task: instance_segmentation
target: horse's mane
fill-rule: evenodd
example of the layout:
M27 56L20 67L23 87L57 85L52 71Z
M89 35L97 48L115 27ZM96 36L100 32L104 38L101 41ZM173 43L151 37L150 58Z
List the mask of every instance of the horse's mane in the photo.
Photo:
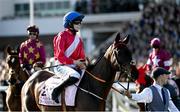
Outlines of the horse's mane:
M129 39L129 35L126 35L121 33L117 33L117 37L118 36L122 39L118 40L120 42L116 44L114 42L114 48L127 48L128 49L126 45L128 43ZM105 47L102 49L101 49L99 54L100 54L96 60L95 58L95 62L93 64L89 64L87 67L87 70L92 70L95 66L103 57L108 48L112 45L112 44L113 43L109 44ZM131 52L126 52L126 53L128 56L131 55ZM127 38L128 36L128 38L123 44L122 40L123 42L123 39Z

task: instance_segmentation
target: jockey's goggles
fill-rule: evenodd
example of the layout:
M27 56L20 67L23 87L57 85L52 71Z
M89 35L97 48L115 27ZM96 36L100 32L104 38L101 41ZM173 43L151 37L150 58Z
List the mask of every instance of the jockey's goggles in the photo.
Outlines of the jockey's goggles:
M73 24L77 25L81 24L81 21L73 21Z
M37 32L29 32L29 35L37 35Z

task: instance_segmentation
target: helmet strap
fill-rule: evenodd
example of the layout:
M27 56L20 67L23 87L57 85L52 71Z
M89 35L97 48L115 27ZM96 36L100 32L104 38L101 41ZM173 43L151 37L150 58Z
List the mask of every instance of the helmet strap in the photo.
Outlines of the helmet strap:
M72 28L73 28L73 23L71 22L69 22L69 27Z
M69 23L69 28L74 35L75 35L77 31L75 30L72 22Z

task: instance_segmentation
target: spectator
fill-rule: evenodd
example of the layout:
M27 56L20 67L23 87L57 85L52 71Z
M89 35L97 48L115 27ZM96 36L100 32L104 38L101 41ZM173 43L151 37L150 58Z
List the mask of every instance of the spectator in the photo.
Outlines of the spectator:
M146 75L145 71L146 71L144 66L142 66L138 68L138 78L135 82L136 86L136 93L139 93L144 90L144 88L151 86L153 83L153 79L148 75ZM141 111L145 111L146 110L145 103L138 102L137 104L138 104L140 112Z
M178 109L180 110L180 99L178 95L175 87L168 82L171 80L168 80L166 84L163 86L169 90L170 94L171 97L173 102Z
M130 98L138 102L142 102L146 103L147 109L147 111L166 111L179 112L178 110L172 101L169 91L165 88L162 86L166 83L167 83L168 78L168 74L170 74L170 72L165 69L161 67L158 67L154 69L152 73L153 75L154 80L154 84L153 85L149 87L144 89L141 93L136 94L132 94L128 91L125 91L125 95Z
M178 66L177 64L176 70L175 77L173 78L175 81L177 85L179 90L180 90L180 62ZM179 92L179 96L180 98L180 94Z

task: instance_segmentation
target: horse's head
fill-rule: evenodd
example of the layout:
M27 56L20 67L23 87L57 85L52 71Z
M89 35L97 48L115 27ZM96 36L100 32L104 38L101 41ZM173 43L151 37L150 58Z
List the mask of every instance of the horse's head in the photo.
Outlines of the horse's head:
M120 71L121 73L122 74L129 75L131 71L131 67L132 55L130 50L128 49L127 44L129 40L129 36L127 35L122 36L124 35L119 33L116 36L116 38L113 44L110 46L105 54L105 57L109 59L107 60L110 60L113 68L116 70L114 71Z
M17 50L13 50L12 48L8 46L7 49L7 54L6 61L8 65L9 69L8 77L9 75L8 82L9 80L10 84L14 84L16 82L17 78L18 75L15 74L19 71L20 65L18 57L18 53Z
M16 71L20 66L19 59L18 58L18 54L17 50L13 50L11 47L7 47L7 54L6 61L8 65L9 68L15 70Z
M21 66L20 68L20 64L18 54L18 50L15 50L10 47L7 47L7 54L6 61L8 65L9 69L9 75L8 73L9 78L8 79L10 83L10 84L14 84L18 81L16 80L27 80L27 75L23 72Z

